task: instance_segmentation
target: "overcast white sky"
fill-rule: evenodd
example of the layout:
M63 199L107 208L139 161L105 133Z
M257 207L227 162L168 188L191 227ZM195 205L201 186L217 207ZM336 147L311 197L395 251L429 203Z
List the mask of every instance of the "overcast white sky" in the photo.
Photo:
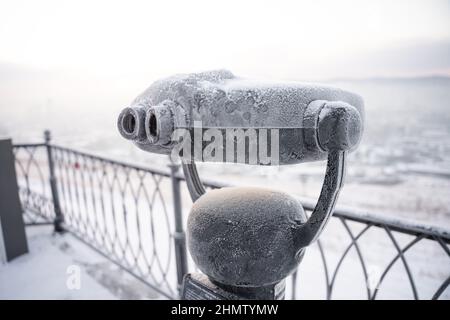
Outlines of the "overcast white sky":
M438 74L450 74L450 0L372 0L250 1L246 0L232 1L124 1L0 0L0 64L10 64L47 70L64 70L105 75L134 74L150 74L155 77L176 73L221 68L226 68L240 75L296 79L314 79L342 77L403 76Z

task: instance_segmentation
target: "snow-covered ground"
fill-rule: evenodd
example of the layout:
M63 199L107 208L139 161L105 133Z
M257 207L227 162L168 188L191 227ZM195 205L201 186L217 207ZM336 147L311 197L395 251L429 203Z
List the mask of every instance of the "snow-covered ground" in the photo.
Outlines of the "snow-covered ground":
M53 226L26 227L29 249L29 253L17 258L6 264L0 266L0 299L160 299L161 297L147 286L138 281L75 238L68 233L61 235L53 234Z

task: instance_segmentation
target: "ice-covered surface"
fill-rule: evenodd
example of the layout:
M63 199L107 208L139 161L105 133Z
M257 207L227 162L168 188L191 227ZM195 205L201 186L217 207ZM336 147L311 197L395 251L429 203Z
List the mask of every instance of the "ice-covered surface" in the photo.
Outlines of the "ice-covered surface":
M59 235L54 235L52 226L27 227L27 233L29 248L29 253L13 260L7 264L0 266L0 299L159 299L160 297L149 288L133 278L103 257L73 237L69 234ZM80 285L79 289L74 288L71 276L75 274L76 270L80 271Z

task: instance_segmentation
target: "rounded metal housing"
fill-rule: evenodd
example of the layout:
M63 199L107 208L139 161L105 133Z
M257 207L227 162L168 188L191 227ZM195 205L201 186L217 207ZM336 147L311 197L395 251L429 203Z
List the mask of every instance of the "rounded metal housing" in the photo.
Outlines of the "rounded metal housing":
M201 197L194 203L189 216L187 230L189 250L194 261L202 272L209 276L211 280L217 283L231 286L248 287L258 287L277 283L293 272L302 258L305 249L296 246L296 231L306 220L306 216L300 202L286 193L261 188L243 187L234 187L209 191Z

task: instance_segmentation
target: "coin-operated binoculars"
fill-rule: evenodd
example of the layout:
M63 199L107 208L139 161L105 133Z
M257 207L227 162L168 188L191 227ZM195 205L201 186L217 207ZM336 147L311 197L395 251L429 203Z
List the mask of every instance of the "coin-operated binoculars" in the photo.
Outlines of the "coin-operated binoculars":
M238 78L227 71L214 71L197 74L181 75L157 81L133 102L132 106L123 110L118 119L119 130L123 137L133 141L139 148L151 152L181 157L188 188L194 203L188 218L187 240L192 258L204 275L190 274L185 276L181 298L190 299L278 299L284 297L285 278L294 271L302 259L306 247L316 240L329 220L343 183L346 153L355 149L360 140L363 126L363 101L359 96L342 90L329 87L294 83L278 83L256 82ZM215 161L263 165L284 165L328 159L323 186L316 206L308 220L299 201L286 193L262 188L234 187L206 191L196 170L195 161Z

